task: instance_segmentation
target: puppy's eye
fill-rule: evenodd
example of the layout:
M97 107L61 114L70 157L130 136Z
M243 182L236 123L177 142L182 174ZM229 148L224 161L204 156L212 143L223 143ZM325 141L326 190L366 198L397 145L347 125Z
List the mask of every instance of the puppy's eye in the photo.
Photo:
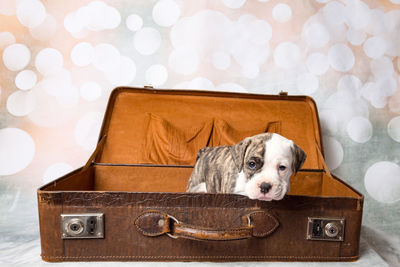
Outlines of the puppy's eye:
M280 165L279 168L280 171L282 171L286 170L286 166Z
M251 161L247 163L248 168L252 170L256 169L257 165L255 161Z

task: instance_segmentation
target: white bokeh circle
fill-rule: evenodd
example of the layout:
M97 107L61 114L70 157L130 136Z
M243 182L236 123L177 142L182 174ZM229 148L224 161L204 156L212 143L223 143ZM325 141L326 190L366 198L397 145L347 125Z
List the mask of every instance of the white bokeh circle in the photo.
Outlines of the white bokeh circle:
M94 49L92 45L90 43L86 42L83 42L76 44L71 51L71 59L74 64L78 66L82 67L90 65L93 61L94 57Z
M357 46L362 44L365 40L366 39L366 35L365 31L361 30L357 30L350 28L349 28L346 33L347 40L353 45Z
M45 48L38 53L35 60L35 66L38 71L42 74L44 75L48 75L57 71L63 66L63 57L62 55L57 49L53 48Z
M392 162L384 161L375 163L369 167L365 175L364 180L364 184L367 191L371 197L380 202L385 203L392 203L396 202L400 200L400 166Z
M291 42L285 42L280 44L275 48L274 53L274 60L275 64L282 68L286 69L290 69L296 67L299 63L301 55L300 52L301 54L299 47L295 44Z
M25 45L16 43L16 44L9 45L3 52L3 62L4 64L7 68L8 69L12 71L18 71L26 67L28 64L31 58L31 54L29 49Z
M153 8L152 12L152 16L155 23L161 26L165 27L169 27L176 23L181 15L181 11L180 7L176 1L172 0L161 0L157 2Z
M15 43L16 41L16 40L13 34L9 32L0 32L0 50L2 50L8 46Z
M212 63L215 68L219 70L224 70L228 69L231 64L231 59L229 54L223 51L218 51L220 52L215 52L212 56Z
M54 35L56 32L57 28L57 24L56 20L53 16L49 15L47 15L45 20L39 25L33 28L30 28L29 31L32 37L37 40L43 41L47 41L51 39Z
M135 32L142 28L143 24L143 20L139 15L135 14L132 14L128 16L126 20L126 25L128 29L134 32Z
M397 142L399 142L400 144L400 115L399 117L395 117L391 119L387 126L387 130L390 137Z
M160 86L164 84L167 81L168 77L168 72L165 66L158 64L157 64L149 67L146 71L145 78L146 76L146 82L149 84L156 86Z
M241 7L245 4L246 0L221 0L225 6L226 6L233 9L237 9Z
M120 63L121 59L120 53L118 49L114 46L110 44L106 43L100 43L94 47L94 55L92 63L95 68L101 71L107 72L112 71L118 67ZM91 49L87 46L85 50Z
M321 130L324 135L335 135L338 131L338 119L335 112L332 110L322 110L319 115L320 119L321 126Z
M309 46L313 48L321 48L328 44L330 40L330 35L328 31L325 26L319 23L314 23L305 28L304 35L304 37Z
M358 97L362 95L362 93L363 85L361 81L357 76L353 75L344 75L339 79L337 87L339 91L347 91L349 92L353 95Z
M381 57L385 54L387 46L386 41L382 38L378 36L374 36L366 40L363 46L363 49L365 53L368 57L376 59Z
M314 53L310 55L309 55L306 62L307 67L310 72L311 73L315 75L320 75L324 74L328 71L329 67L328 58L327 56L321 53Z
M303 73L305 74L300 74L297 78L297 89L302 93L308 95L313 93L318 90L319 85L319 81L317 77L312 74L308 73Z
M358 143L365 143L371 139L373 133L373 129L372 125L369 120L363 117L355 117L349 121L346 128L347 132L347 133L352 140Z
M345 16L344 12L346 7L342 4L336 1L331 1L324 6L322 10L322 13L325 20L328 24L335 26L342 24L345 20Z
M155 53L159 48L161 44L161 36L159 32L159 31L154 28L146 27L144 27L136 32L133 42L135 48L140 54L145 55L150 55Z
M351 28L358 30L363 29L367 27L370 21L370 15L371 13L369 8L367 4L362 1L358 0L354 1L349 1L346 6L344 10L345 19L345 23Z
M344 151L342 146L335 138L331 137L325 137L323 140L323 145L325 156L326 163L329 169L329 170L333 170L339 167L343 160L344 155Z
M289 5L280 3L280 4L275 5L273 9L272 10L272 15L273 17L276 21L281 23L289 21L292 15L292 11Z
M44 6L40 1L36 0L22 0L22 1L18 3L17 7L16 12L17 17L21 24L27 27L32 28L36 27L43 23L46 18L46 10Z
M43 175L43 183L48 183L72 171L73 170L72 166L66 163L62 162L58 162L51 165L46 169Z
M35 145L34 141L30 135L26 132L20 129L16 128L4 128L0 130L0 175L11 175L23 170L31 163L35 154Z
M87 150L92 151L94 150L97 144L97 140L98 136L101 126L103 118L103 114L100 112L88 112L80 119L76 125L74 132L75 140L79 146Z
M121 56L120 59L119 64L114 68L106 73L106 77L109 82L116 86L126 86L128 85L135 79L136 75L136 65L134 61L130 58L125 56Z
M37 80L37 76L36 73L30 70L25 70L20 72L19 72L16 77L15 80L16 87L22 90L28 90L32 88L36 85Z
M27 92L21 91L17 91L13 93L8 97L6 106L9 113L13 115L18 117L23 116L25 116L32 112L36 106L36 101L35 97L33 93L29 91Z
M354 65L355 61L355 59L354 55L352 51L347 45L341 44L338 44L331 46L328 53L328 61L331 67L336 70L342 72L346 72L352 69Z
M80 88L80 94L83 99L90 102L93 101L97 100L101 95L102 94L102 90L99 84L95 82L91 81L90 81L83 83Z
M393 63L391 59L387 57L382 57L380 58L371 60L370 65L370 69L375 77L376 79L387 77L391 77L394 72L394 70Z
M172 69L175 72L179 74L188 75L193 74L198 68L198 66L200 62L199 57L197 52L194 48L190 47L180 47L174 50L173 50L169 57L169 65Z

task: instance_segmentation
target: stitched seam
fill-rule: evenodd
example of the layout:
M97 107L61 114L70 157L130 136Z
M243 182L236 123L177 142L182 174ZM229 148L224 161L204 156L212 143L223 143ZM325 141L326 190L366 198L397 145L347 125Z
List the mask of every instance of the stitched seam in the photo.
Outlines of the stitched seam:
M42 255L42 258L55 259L82 259L111 258L116 259L120 258L122 259L126 258L139 259L160 259L164 258L173 259L265 259L269 258L286 259L332 259L330 260L339 259L355 259L359 258L359 255L355 256L343 256L339 257L319 256L48 256Z
M188 224L179 224L181 225L177 225L177 227L185 227L194 229L199 230L201 230L213 232L220 232L222 231L227 232L231 232L248 231L252 228L246 227L235 228L229 229L215 229L203 227L200 227Z

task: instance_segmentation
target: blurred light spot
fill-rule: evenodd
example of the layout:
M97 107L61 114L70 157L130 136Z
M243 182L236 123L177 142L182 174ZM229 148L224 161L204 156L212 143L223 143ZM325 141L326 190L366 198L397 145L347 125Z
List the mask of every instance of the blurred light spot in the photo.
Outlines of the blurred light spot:
M348 71L353 68L355 62L355 58L353 53L351 49L347 46L343 44L337 44L332 46L331 46L328 53L328 59L329 63L333 69L338 70L336 71L344 72Z
M61 177L70 172L73 170L72 166L66 163L60 162L50 165L45 171L43 177L43 183L47 184L48 183L56 179Z
M36 27L43 23L46 17L46 11L44 6L40 1L36 0L24 0L18 3L16 13L17 17L21 24L27 27L32 28Z
M161 35L156 29L148 27L146 27L137 31L134 37L133 43L135 48L140 54L145 55L150 55L155 53L159 48L161 44Z
M106 43L102 43L95 46L94 51L94 55L93 64L96 69L106 72L111 71L118 67L120 63L120 54L119 50L112 45Z
M287 69L293 68L297 66L299 64L300 58L300 51L299 47L295 44L290 42L285 42L280 44L275 48L274 53L274 60L275 64L282 68Z
M374 36L365 41L364 45L363 46L364 51L367 56L374 59L382 57L385 54L386 50L386 41L382 38L378 36Z
M347 132L350 138L354 141L358 143L365 143L370 140L372 136L373 130L372 126L369 120L363 117L355 117L349 121L347 125Z
M85 42L81 42L81 43L76 44L73 48L71 52L71 59L74 64L78 66L82 67L90 65L93 61L94 57L94 50L93 46L89 43Z
M388 122L387 130L390 137L397 142L399 142L400 144L400 117L396 117L392 119L391 119L389 123Z
M36 85L37 80L37 76L36 73L30 70L25 70L20 72L19 72L16 77L15 80L16 87L22 90L28 90L32 88Z
M276 4L272 10L272 15L275 20L281 23L289 21L292 15L292 11L289 5L285 4Z
M300 92L306 95L308 95L314 93L319 87L319 81L317 77L311 74L307 73L303 74L302 74L297 77L297 87Z
M30 51L25 45L16 43L18 44L13 44L7 47L3 52L3 62L6 67L10 70L13 71L17 71L22 69L26 67L30 61L31 55Z
M146 82L152 85L156 86L160 86L164 84L167 81L168 77L168 72L166 68L162 65L158 64L157 65L153 65L148 68L145 75L146 77Z
M35 66L36 68L41 74L46 75L56 72L62 67L63 63L63 57L61 53L56 49L52 48L45 48L40 51L37 55L35 61Z
M311 73L315 75L320 75L324 74L328 71L329 67L328 58L327 56L321 53L314 53L310 55L309 55L306 62L307 67L310 72Z
M169 65L175 73L186 75L193 74L198 68L199 62L199 58L196 50L190 47L180 47L180 48L173 50L169 57Z
M223 4L228 7L234 9L236 9L242 7L246 1L247 0L222 0Z
M75 139L78 145L82 147L87 150L92 151L94 150L97 144L97 140L100 130L103 118L103 114L99 112L88 112L79 120L75 128L74 133Z
M341 144L335 139L331 137L325 137L323 140L323 146L325 154L326 163L329 169L329 170L333 170L339 167L343 160L344 154L343 148Z
M143 24L143 20L140 16L135 14L132 14L128 16L126 20L126 25L128 29L134 32L137 31L142 28Z
M16 40L13 34L9 32L1 32L0 35L0 50L2 50L8 46L15 43L16 41Z
M123 56L121 56L120 59L119 63L115 68L111 69L106 72L106 76L109 82L116 86L124 86L128 85L135 79L136 75L136 66L134 62L131 58Z
M393 203L400 200L400 166L392 162L382 161L376 163L369 167L365 175L364 180L364 184L367 191L371 197L380 202L385 203Z
M34 156L35 152L35 144L31 136L26 132L20 129L16 128L4 128L0 130L0 175L11 175L23 170L30 164Z
M152 12L153 20L154 18L155 23L161 26L167 27L171 26L177 22L181 14L181 10L179 6L176 1L170 0L159 0L155 5Z
M84 100L85 99L87 101L94 101L100 97L102 93L102 90L98 83L90 81L89 82L85 82L85 83L81 85L80 90L80 94Z
M36 105L36 103L35 96L30 92L18 91L13 93L8 97L7 102L7 109L9 113L13 115L18 117L27 115L33 111Z
M49 40L53 37L56 32L57 27L57 23L54 17L50 15L47 15L45 20L44 21L44 22L37 26L29 29L31 35L34 39L42 41L47 41Z

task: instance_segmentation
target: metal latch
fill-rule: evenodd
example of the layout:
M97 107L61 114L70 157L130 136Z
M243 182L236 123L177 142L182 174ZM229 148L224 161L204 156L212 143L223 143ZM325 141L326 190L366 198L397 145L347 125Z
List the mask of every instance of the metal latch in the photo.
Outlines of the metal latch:
M288 92L282 91L280 91L279 96L288 96Z
M336 241L344 241L344 232L345 220L342 218L323 218L309 217L308 219L307 236L307 240L313 240Z
M104 215L101 213L93 213L89 214L61 214L61 221L62 239L76 239L99 238L104 238Z

